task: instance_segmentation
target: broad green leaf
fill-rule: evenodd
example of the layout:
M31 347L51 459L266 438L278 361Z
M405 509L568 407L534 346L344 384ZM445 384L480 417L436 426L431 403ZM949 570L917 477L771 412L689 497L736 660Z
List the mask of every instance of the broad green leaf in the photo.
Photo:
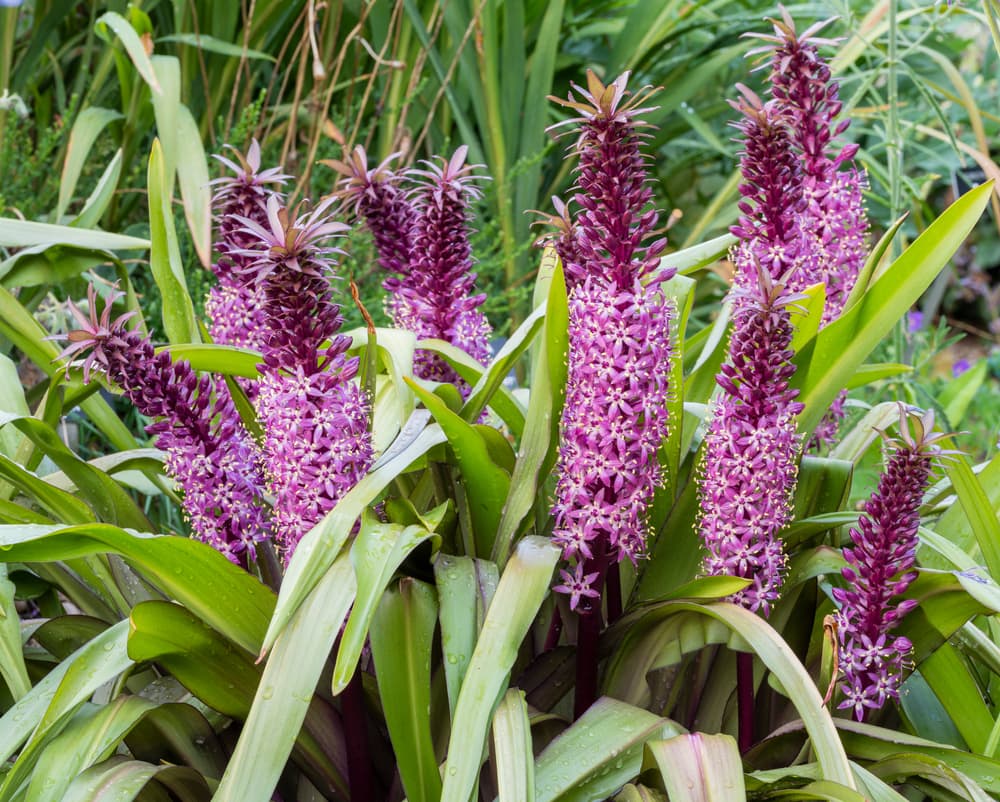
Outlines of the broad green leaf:
M709 735L700 733L678 735L668 740L647 742L646 747L656 762L671 802L735 802L746 798L742 764L737 744L731 736L725 734Z
M173 360L187 360L193 369L216 374L254 379L259 379L258 365L263 361L260 352L234 346L208 343L199 343L195 344L181 344L166 346L156 350L168 350Z
M187 106L181 104L177 110L177 118L173 124L177 126L178 139L177 166L178 186L182 197L185 215L196 252L202 265L207 268L211 265L212 231L211 188L209 182L207 159L198 126Z
M913 366L895 363L872 363L860 365L845 385L845 389L849 390L864 386L888 378L904 375L913 371Z
M988 182L959 198L913 242L867 291L857 304L821 331L812 343L796 355L797 370L791 385L800 390L799 400L806 406L799 418L800 431L811 432L841 389L864 360L931 283L965 239L981 215L992 193L992 182Z
M81 210L71 222L71 226L88 229L96 227L114 196L122 170L122 151L120 147L105 169L93 190L86 200Z
M737 238L731 234L725 234L720 236L667 255L662 257L660 261L660 269L675 267L680 274L687 275L694 273L712 264L725 257L732 246L737 242Z
M440 604L441 644L450 711L454 714L459 693L484 620L496 590L499 576L495 563L464 556L455 556L438 553L434 563L435 580Z
M998 761L898 731L838 718L835 722L846 750L856 759L871 761L889 759L899 755L917 754L926 756L967 776L993 795L1000 793L1000 761Z
M197 772L187 767L165 765L157 766L146 762L131 760L123 756L116 756L83 772L73 780L62 802L130 802L143 794L143 798L158 802L173 798L166 792L166 788L181 790L185 802L208 802L212 797L206 781ZM156 789L154 797L149 797L151 787Z
M681 734L683 729L669 720L661 718L645 710L608 697L602 697L595 702L575 723L554 739L538 757L535 767L535 802L584 802L606 798L625 782L635 778L642 768L645 742L651 737L666 738Z
M437 603L433 586L405 576L395 588L391 588L383 595L371 628L371 646L381 701L402 784L410 802L437 802L441 793L441 782L431 730L431 654L437 615Z
M516 688L510 688L504 696L495 713L493 723L493 741L497 776L498 802L534 802L534 760L530 722L524 692Z
M15 363L6 355L0 353L0 411L16 415L30 415L30 411L25 398L24 392ZM24 438L13 430L0 428L0 453L10 458L14 459L19 444Z
M975 536L972 523L961 502L956 504L951 504L938 520L935 526L935 531L952 543L971 554L975 552ZM978 484L987 497L987 509L1000 510L1000 454L996 454L981 470L975 473ZM978 501L973 503L983 503L980 497ZM963 569L969 566L961 565Z
M148 172L148 195L151 237L150 266L162 298L164 328L171 343L193 343L200 340L192 302L187 290L171 206L170 178L166 172L162 148L158 140L154 140L150 154Z
M226 716L246 720L261 681L263 667L254 663L251 655L235 646L180 605L154 601L137 605L130 616L129 653L136 661L150 661L162 666L198 699ZM318 706L318 700L312 700L306 713L304 727L296 735L293 757L305 767L311 769L318 785L335 790L343 786L342 772L330 766L321 742L324 737L342 738L343 734L331 724L327 711Z
M415 347L438 354L457 372L462 379L472 386L477 384L487 370L461 349L443 340L433 339L425 339L417 342ZM509 428L515 437L521 437L525 423L524 411L505 386L500 385L489 400L488 404Z
M65 661L66 669L58 675L53 694L49 697L40 718L34 720L30 736L0 787L0 799L10 799L28 782L36 762L54 737L65 727L72 713L102 685L116 677L132 665L125 649L127 622L121 621L83 646ZM5 732L8 728L22 733L17 711L22 703L28 703L45 681L42 681L0 720L0 732ZM13 713L13 718L8 725L7 718ZM0 754L5 753L6 749L0 749Z
M814 338L821 327L823 312L826 302L825 284L819 283L806 288L801 294L805 297L792 308L790 317L793 328L793 335L790 347L794 352L798 352L805 344Z
M830 453L832 458L850 461L856 465L874 442L879 438L879 431L886 431L899 420L899 405L894 402L883 402L872 407L856 425L849 431L841 433L839 442Z
M19 616L14 604L15 584L8 579L7 565L0 564L0 673L15 702L25 696L31 689L31 682L26 669L23 655Z
M111 41L108 29L118 36L124 46L129 57L132 61L140 75L149 86L154 95L162 93L152 64L139 35L129 22L119 14L109 10L96 21L96 29L99 35L106 41Z
M810 736L813 749L822 768L824 778L855 788L847 759L836 733L833 722L811 678L783 638L763 619L738 606L723 602L702 605L686 602L668 602L657 606L631 628L609 665L606 685L613 687L629 687L624 677L635 676L634 684L642 681L647 673L660 665L668 665L687 649L684 644L685 630L671 623L671 617L680 613L697 613L725 625L732 633L728 641L731 648L743 651L753 651L773 674L794 705ZM721 642L714 626L710 632L694 630L692 646L700 647L699 641ZM639 665L629 666L630 654L633 650ZM651 637L653 642L642 644Z
M988 794L969 777L958 771L946 762L924 754L913 754L903 753L888 757L870 766L869 770L875 775L891 782L897 783L904 778L922 778L927 780L933 785L970 802L990 802L995 798Z
M206 544L186 538L133 533L105 524L84 524L70 527L32 525L0 526L0 558L8 562L49 562L109 552L119 554L148 581L195 613L209 625L252 653L257 653L274 605L273 592Z
M484 556L492 551L502 513L502 508L510 487L510 475L493 461L483 434L449 409L439 397L421 387L415 382L407 378L407 382L434 417L448 439L449 444L454 452L460 472L472 521L474 539L477 555Z
M150 248L150 241L145 239L95 230L45 223L26 221L15 218L0 218L0 246L11 248L28 248L38 246L66 245L89 250L145 250Z
M294 613L287 626L283 627L270 654L248 718L215 796L213 802L269 802L304 719L323 667L354 598L355 579L348 555L342 554ZM340 791L346 797L346 788Z
M987 494L974 473L965 455L956 455L946 463L946 472L953 486L980 548L983 558L992 577L1000 577L1000 522Z
M948 643L944 643L922 661L919 668L920 673L933 691L962 736L973 751L983 753L993 725L993 717L984 702L977 683L954 647Z
M59 193L55 215L56 221L62 218L74 196L76 185L90 154L91 149L105 127L114 120L122 119L123 115L115 110L91 106L78 113L71 130L59 185Z
M109 476L81 459L64 444L55 430L43 421L36 418L0 412L0 428L11 424L24 434L70 478L94 510L99 520L116 525L145 531L153 527L129 494Z
M174 184L178 163L179 126L177 121L180 105L181 77L179 60L175 56L153 55L150 60L161 91L151 97L155 116L157 136L162 147L163 167L167 189L162 190L172 201Z
M44 285L59 285L94 267L104 264L116 262L117 258L111 252L61 244L42 245L21 249L0 264L0 280L5 288L15 289L19 287L34 287Z
M444 783L441 798L442 802L467 802L476 784L491 717L505 687L519 648L548 589L560 551L546 539L532 536L522 539L502 575L485 621L457 701L444 772Z
M239 58L256 59L277 62L275 56L262 51L246 48L234 43L201 33L177 33L168 35L157 37L157 43L177 43L195 47L205 51Z
M665 412L668 417L668 433L659 453L665 488L657 494L651 517L656 521L664 515L660 505L671 505L680 480L679 471L685 449L685 428L684 399L682 393L674 392L668 400ZM671 387L683 387L683 362L684 336L694 301L696 282L684 276L675 276L661 288L673 318L670 335L674 346L674 352L671 356L669 382Z
M531 344L537 334L544 326L544 308L540 307L531 314L505 342L471 391L461 411L461 417L470 423L475 422L509 374L517 360Z
M25 802L63 802L65 792L75 777L91 766L111 756L127 734L156 704L140 696L117 696L105 705L85 705L62 732L50 742L38 761L26 793Z
M396 524L383 524L371 513L366 511L362 518L361 528L350 549L350 558L356 577L357 591L352 610L340 642L332 682L333 695L338 695L345 689L353 676L366 641L371 623L380 599L403 560L415 549L428 540L440 541L439 537L419 526L403 526Z
M81 524L96 521L94 513L86 504L69 493L52 486L6 456L0 453L0 476L54 517L68 524Z
M266 653L297 609L338 557L343 546L364 509L377 498L382 491L415 460L446 440L444 434L438 426L424 428L422 420L418 416L416 433L404 427L397 439L398 447L394 444L369 471L312 530L305 535L299 543L285 572L277 604L261 648L262 654Z
M566 289L561 266L553 248L543 256L536 285L539 308L544 304L545 320L542 336L538 341L532 364L532 385L527 415L507 496L504 502L491 559L499 565L505 564L517 535L536 501L557 457L558 430L565 392L567 365L566 361L568 313Z

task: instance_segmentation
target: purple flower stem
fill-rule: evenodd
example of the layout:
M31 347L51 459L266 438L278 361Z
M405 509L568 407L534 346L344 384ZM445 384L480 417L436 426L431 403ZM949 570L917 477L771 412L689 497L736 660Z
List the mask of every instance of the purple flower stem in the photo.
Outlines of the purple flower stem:
M559 607L555 606L542 653L550 651L558 646L563 628L563 620Z
M578 623L575 694L574 701L574 720L579 719L597 699L598 679L599 641L602 625L601 598L609 561L607 551L597 550L592 558L585 561L584 571L588 574L597 574L590 587L598 593L596 598L584 597L577 607Z
M606 580L605 596L608 624L611 625L621 617L623 609L623 605L621 585L620 563L614 561L608 569Z
M754 724L755 708L753 668L753 654L748 652L737 652L737 692L738 714L738 747L741 754L747 753L755 742L755 729Z
M359 665L348 684L341 695L341 711L345 734L350 794L351 801L374 800L374 778L372 761L369 751L367 726L364 703L364 694L361 669Z

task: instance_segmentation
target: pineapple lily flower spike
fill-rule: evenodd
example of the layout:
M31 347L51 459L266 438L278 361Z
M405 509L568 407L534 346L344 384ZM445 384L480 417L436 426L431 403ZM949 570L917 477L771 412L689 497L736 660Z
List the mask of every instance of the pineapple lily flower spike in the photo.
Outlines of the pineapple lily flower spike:
M833 597L841 605L836 617L839 642L839 666L843 676L841 688L845 698L838 707L851 710L860 722L869 710L880 709L890 699L898 700L903 671L913 647L907 638L890 634L918 602L912 599L897 601L916 577L915 562L920 520L919 511L935 462L958 452L940 449L938 442L951 435L934 432L934 414L932 409L918 416L900 404L899 438L891 438L881 431L891 451L877 488L866 502L857 526L850 531L852 545L843 551L848 564L841 570L847 587L833 589Z
M81 327L67 335L70 344L59 356L64 359L88 351L83 363L84 381L89 382L95 365L111 382L119 386L140 412L157 420L146 428L166 454L165 467L168 474L175 478L183 494L183 509L196 537L218 550L234 563L243 564L255 557L255 544L270 535L268 516L263 499L263 479L256 447L242 423L228 393L214 393L209 376L195 374L188 361L173 361L167 351L157 353L148 338L123 326L134 314L129 312L111 320L113 302L124 294L113 292L98 317L96 293L92 284L88 289L88 315L71 304L70 311Z

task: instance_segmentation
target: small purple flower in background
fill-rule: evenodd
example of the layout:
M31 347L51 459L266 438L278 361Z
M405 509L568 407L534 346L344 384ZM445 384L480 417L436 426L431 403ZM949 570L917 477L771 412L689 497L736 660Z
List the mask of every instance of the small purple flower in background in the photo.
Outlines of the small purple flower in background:
M934 416L931 410L920 416L908 415L901 404L899 440L886 438L893 449L877 487L866 503L857 528L851 530L852 546L843 550L848 565L841 570L848 587L833 589L833 597L841 605L837 615L840 667L844 677L841 688L846 697L839 708L851 709L860 722L868 710L881 708L890 699L898 700L903 668L911 650L911 642L903 636L892 637L891 632L909 611L917 605L917 600L895 601L916 577L915 556L918 543L919 510L935 460L947 454L936 443L947 435L933 433Z
M219 231L215 247L220 256L212 268L220 283L211 289L205 303L205 311L210 320L210 332L214 342L262 351L266 332L264 324L263 299L258 287L245 276L246 258L242 253L251 241L243 228L242 219L250 219L261 225L266 222L266 204L268 197L276 192L288 177L275 168L260 171L261 152L258 142L254 140L245 156L234 149L237 162L216 155L218 160L232 171L233 175L220 178L213 182L218 188L212 200ZM252 396L256 389L252 382L242 382L243 386Z
M89 316L70 304L70 310L82 328L69 333L70 344L59 356L68 357L88 351L83 363L84 380L88 383L95 364L110 381L118 385L142 414L158 419L146 428L166 455L165 470L176 479L183 493L183 508L196 536L239 565L255 559L255 543L269 536L269 527L263 499L263 478L253 441L243 426L228 394L214 394L210 378L197 375L186 361L172 361L168 352L155 353L152 343L138 332L123 327L132 312L111 320L112 303L122 294L113 293L98 318L96 294L92 285L88 289Z
M907 329L910 334L915 333L921 330L924 326L924 315L922 311L918 310L912 310L907 313Z
M407 194L400 187L400 178L389 169L388 160L369 171L364 152L357 148L347 162L326 162L346 177L338 183L337 195L353 203L355 213L363 217L373 234L381 266L393 274L383 284L391 294L387 307L395 326L415 332L418 339L437 338L458 346L484 366L490 360L489 337L492 330L481 309L486 295L474 293L475 279L468 227L470 201L480 196L474 184L476 166L465 164L468 147L461 146L450 159L437 164L425 161L426 169L409 169L403 176L417 185ZM466 394L469 388L443 359L431 352L419 350L414 358L414 373L424 379L454 383Z
M580 133L574 147L580 158L575 203L582 209L574 223L564 205L556 204L569 294L569 364L566 400L561 421L561 444L558 462L554 537L570 567L561 571L562 581L554 589L570 596L571 609L595 610L592 600L600 597L609 559L636 561L645 555L647 529L646 512L660 479L657 451L666 435L673 309L660 290L660 284L674 275L671 269L654 276L665 241L643 245L656 226L657 214L651 207L645 161L639 149L643 91L626 101L627 72L606 87L589 71L587 89L575 87L583 99L555 100L581 114L569 122L578 125Z
M972 368L971 363L966 359L962 358L955 361L952 366L952 374L953 378L957 378Z
M264 294L266 323L271 333L264 344L260 386L256 406L265 434L263 446L268 485L274 497L276 540L287 562L301 538L365 475L372 461L372 443L368 429L369 402L355 378L359 359L346 356L351 339L338 333L342 322L338 305L333 302L330 282L331 256L337 249L321 244L347 230L345 225L328 220L331 199L295 219L275 196L268 200L266 227L244 217L245 230L254 240L242 253Z
M794 371L790 346L792 334L788 307L799 298L772 284L768 275L761 269L756 288L735 291L745 296L737 301L728 359L716 380L724 391L713 405L699 481L700 510L699 529L708 552L703 564L704 573L711 576L731 576L752 579L752 584L729 599L750 610L768 615L783 582L787 561L779 534L791 518L791 495L797 479L797 460L801 439L796 430L795 417L803 408L787 385Z

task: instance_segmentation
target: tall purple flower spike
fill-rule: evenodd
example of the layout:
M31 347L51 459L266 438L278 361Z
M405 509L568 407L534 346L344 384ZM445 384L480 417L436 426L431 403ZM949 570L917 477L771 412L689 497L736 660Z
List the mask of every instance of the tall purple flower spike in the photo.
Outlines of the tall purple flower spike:
M412 258L410 272L397 291L400 301L393 311L396 325L415 332L418 338L440 338L463 349L479 363L485 365L490 359L488 340L491 329L480 308L485 300L485 294L473 294L476 276L473 272L468 230L469 202L481 194L474 184L476 165L466 165L467 147L462 145L448 161L442 159L440 164L425 162L426 170L411 169L406 175L419 184L410 195L418 214L413 233ZM456 383L464 392L467 388L441 358L429 352L418 351L415 357L415 373L423 378Z
M842 691L846 697L839 707L853 710L854 716L861 722L868 710L879 709L890 699L898 700L903 669L913 646L906 637L890 635L893 629L918 602L914 600L895 601L916 577L915 556L918 543L919 511L935 460L954 452L943 451L936 443L948 435L933 432L935 415L929 411L920 416L910 414L900 405L899 439L885 438L893 449L876 490L864 505L864 513L850 533L852 545L842 551L849 565L841 570L848 587L834 589L833 594L840 607L837 617L839 644L839 663L843 676Z
M465 163L467 148L463 146L448 160L438 164L426 162L426 169L411 169L401 176L388 167L395 155L370 170L364 150L358 147L345 162L325 162L343 175L335 194L353 205L354 214L363 218L374 237L380 266L390 274L383 283L390 296L386 306L395 326L413 331L418 339L439 338L462 349L484 366L491 358L488 342L491 329L480 308L486 295L474 293L475 278L468 230L469 202L480 195L474 184L476 167ZM465 394L469 389L449 365L435 354L421 350L415 355L414 372L424 379L455 383ZM403 179L417 184L409 193L401 186Z
M264 309L270 334L264 345L260 385L256 406L265 434L263 446L268 485L274 497L276 540L287 561L302 537L365 475L372 461L372 443L368 429L369 401L356 380L359 359L346 357L351 339L338 333L343 320L332 297L330 281L331 257L338 250L323 243L347 230L345 225L328 220L332 198L294 219L288 209L281 207L277 196L268 199L266 227L244 217L244 231L254 239L239 255L248 259L247 269L261 286L265 299Z
M92 285L88 290L89 315L70 304L70 309L81 328L69 333L70 344L59 356L68 358L88 351L83 363L84 380L88 383L95 366L123 391L140 412L157 420L146 428L166 454L165 469L178 483L183 493L183 508L195 535L238 564L255 559L255 543L269 536L269 526L263 499L263 477L252 439L243 426L228 394L213 394L209 377L197 375L186 361L172 361L168 352L155 353L152 343L136 331L128 331L124 325L133 313L124 314L111 321L112 304L122 293L113 293L98 318L96 294Z
M660 290L660 283L674 275L671 269L652 277L664 241L644 244L656 225L640 144L639 103L647 96L644 91L626 101L627 73L605 87L593 73L588 73L588 89L575 87L582 99L554 100L580 113L573 121L580 130L574 147L580 158L575 202L582 210L573 225L565 207L557 204L569 288L569 365L566 401L561 420L561 445L558 457L554 539L569 564L555 590L569 595L571 608L593 609L589 599L599 598L609 559L636 561L644 556L647 536L646 513L660 479L657 451L666 435L673 309Z
M800 438L795 428L795 417L803 408L788 385L794 370L790 345L792 334L788 307L800 297L788 294L761 269L756 288L735 290L743 296L735 305L734 327L729 346L729 359L716 379L723 391L713 405L699 481L700 507L699 528L708 553L703 564L706 575L742 577L752 582L729 600L768 616L783 583L787 560L778 534L791 519L791 493L795 485Z
M817 45L835 43L815 36L829 21L818 23L799 35L787 10L782 8L782 20L772 20L775 34L759 36L770 44L763 50L771 52L771 95L788 114L792 140L798 154L802 176L801 192L804 202L800 222L804 242L802 263L790 286L794 291L819 282L826 284L827 297L823 323L828 323L840 314L867 255L866 242L868 227L861 194L866 185L864 175L855 169L840 170L855 156L858 146L851 144L838 149L834 140L850 126L850 119L836 121L842 110L838 84L831 79L830 68L818 54Z
M797 216L802 206L800 199L801 177L791 145L787 111L775 102L765 103L747 87L737 84L742 96L731 104L742 116L733 126L742 134L743 149L740 160L741 182L738 221L730 231L741 240L734 249L733 258L736 265L735 286L745 289L752 288L758 283L758 265L764 269L772 281L787 280L798 271L801 260L801 248Z
M830 69L818 52L818 46L835 42L815 36L830 21L820 22L798 35L788 10L781 8L781 20L773 20L773 35L753 35L768 43L756 52L770 53L771 96L788 114L791 138L798 156L803 204L799 218L801 257L799 267L790 279L790 290L800 290L817 283L825 284L826 296L822 324L826 325L839 317L867 256L868 222L862 198L868 183L863 172L847 165L857 152L857 145L837 147L835 139L849 127L850 120L836 121L842 110L838 84L831 79ZM811 446L832 442L843 417L846 391L836 399L814 433Z
M789 383L794 370L792 363L790 307L801 297L787 291L786 283L799 264L800 253L796 222L799 176L789 144L786 118L774 103L763 104L749 89L739 86L743 97L733 104L744 116L735 126L743 135L744 150L741 156L740 217L732 232L742 239L733 251L737 276L733 292L734 316L728 360L717 377L722 392L712 406L699 483L700 507L698 526L708 553L702 566L707 575L727 575L751 579L751 584L730 599L748 609L768 615L779 594L787 562L779 534L790 518L791 499L797 478L797 460L800 444L794 417L803 409Z
M260 170L261 156L259 142L253 140L245 156L233 148L236 161L216 156L233 174L212 181L218 187L213 199L218 234L215 246L219 256L213 267L219 283L209 291L205 304L205 311L210 320L210 332L214 342L262 351L266 332L264 325L263 297L258 286L248 279L244 271L246 259L240 252L250 244L249 236L243 229L242 219L250 219L259 224L266 224L266 202L269 196L277 192L288 177L275 168ZM251 382L244 382L243 387L253 396L256 386Z

